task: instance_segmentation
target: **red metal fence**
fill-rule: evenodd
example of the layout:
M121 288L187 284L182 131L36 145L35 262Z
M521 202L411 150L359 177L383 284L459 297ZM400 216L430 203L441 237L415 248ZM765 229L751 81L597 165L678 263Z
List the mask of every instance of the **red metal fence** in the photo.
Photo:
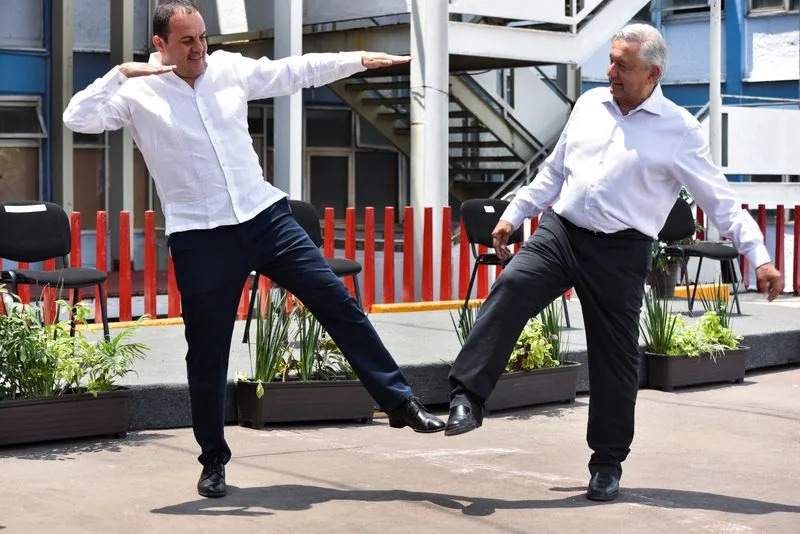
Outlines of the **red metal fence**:
M424 208L420 288L415 287L414 228L413 207L405 207L402 231L402 284L400 297L402 302L453 300L453 282L451 214L450 206L442 208L441 241L433 243L433 208ZM364 240L362 264L363 303L367 311L376 303L376 285L382 283L382 303L395 303L395 238L394 207L384 207L382 273L376 273L376 228L374 208L368 206L365 210L363 229ZM120 249L119 278L119 320L126 321L132 319L132 286L130 224L130 213L122 211L119 220ZM154 212L146 211L144 221L144 312L152 317L157 315L156 229ZM108 272L107 243L108 215L102 211L96 213L96 268ZM473 262L467 241L461 238L458 248L458 284L457 299L464 299ZM771 252L777 267L782 270L786 267L784 244L784 206L777 206L775 221L775 249ZM180 296L175 279L172 259L167 260L167 317L180 317ZM345 215L345 258L356 259L356 213L354 208L347 208ZM81 214L74 211L71 215L72 247L69 265L76 267L82 265L81 242ZM794 224L793 262L790 275L794 294L800 293L800 225ZM324 233L323 254L327 257L334 256L334 209L324 209ZM488 265L479 268L475 297L482 298L488 294L490 273ZM765 206L761 203L758 207L756 220L766 239L767 215ZM241 319L247 315L249 282L243 288L238 314ZM744 257L739 258L745 289L750 285L748 265ZM47 289L43 294L46 310L53 310L54 290ZM705 233L702 227L705 215L698 208L697 219L701 226L696 237L703 238ZM30 288L21 285L20 298L26 303L30 301ZM434 258L437 253L440 258L440 272L434 272ZM95 297L95 321L100 322L99 303ZM44 269L55 269L55 261L49 260L44 263ZM800 206L795 206L793 212L795 222L800 218ZM529 232L534 233L538 222L535 218L530 223ZM262 290L269 287L269 282L262 277L260 282ZM439 295L434 294L434 282L439 279ZM348 277L345 282L352 293L354 288ZM462 224L460 236L466 235ZM21 262L20 269L29 267ZM479 247L479 254L487 250Z

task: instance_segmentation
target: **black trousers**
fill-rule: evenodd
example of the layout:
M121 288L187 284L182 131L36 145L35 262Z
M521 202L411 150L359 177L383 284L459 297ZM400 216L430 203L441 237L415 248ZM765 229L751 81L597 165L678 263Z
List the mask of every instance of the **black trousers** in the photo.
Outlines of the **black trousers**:
M589 465L591 472L605 471L621 473L621 463L627 457L634 432L634 413L638 384L639 353L638 349L639 329L638 325L646 275L650 267L652 239L634 230L627 230L613 234L601 234L582 229L549 211L544 216L534 235L530 237L497 279L479 312L476 323L450 371L451 398L466 392L477 401L485 402L503 372L519 334L530 317L535 316L568 288L574 287L582 305L587 344L590 381L590 401L587 441L593 452Z
M206 464L216 459L225 463L230 459L231 452L224 438L225 405L229 352L238 305L244 284L250 272L257 270L298 297L317 318L351 364L368 391L384 410L395 408L411 395L410 386L368 319L337 276L330 270L321 253L291 215L288 202L284 199L266 209L250 221L235 225L173 233L167 239L174 262L176 280L181 294L182 312L188 349L186 358L194 434L201 449L200 462Z

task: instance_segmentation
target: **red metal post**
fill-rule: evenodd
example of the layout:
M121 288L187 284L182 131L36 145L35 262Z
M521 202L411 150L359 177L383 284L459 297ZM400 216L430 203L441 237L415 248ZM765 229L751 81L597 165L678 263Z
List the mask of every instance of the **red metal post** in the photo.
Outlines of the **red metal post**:
M433 301L433 227L432 207L424 207L423 230L422 273L421 301Z
M414 282L415 275L414 268L414 236L413 207L406 206L404 212L404 224L403 267L403 275L402 298L403 302L413 302L415 293Z
M18 296L23 304L30 304L30 286L28 285L22 284L18 286ZM18 270L26 270L30 268L30 264L27 262L18 262Z
M766 212L766 208L764 204L758 204L758 225L761 230L763 237L763 241L766 246L766 237L766 229L767 223ZM757 285L756 289L760 292L765 289L759 285L757 280Z
M383 296L382 301L385 303L394 303L395 299L394 268L394 241L395 237L394 232L394 207L385 207L384 212L384 255L383 278Z
M698 205L697 210L697 217L696 215L697 224L699 228L695 237L699 240L705 240L704 228L705 230L704 215L702 210Z
M120 227L119 242L119 255L120 259L119 270L119 321L130 321L132 318L132 288L130 226L130 215L128 211L121 211L119 222Z
M70 217L71 229L70 267L74 268L78 268L82 266L81 243L81 216L80 212L72 212ZM82 293L79 289L78 294L78 301L82 300Z
M374 207L365 207L364 230L364 254L363 303L364 309L368 314L375 299L375 228Z
M444 206L442 212L442 228L441 251L440 295L439 298L443 301L452 299L452 215L450 206Z
M174 269L174 265L172 257L169 254L168 259L168 317L173 318L181 316L180 293L177 286Z
M775 246L775 267L783 273L785 267L784 246L785 216L784 209L784 205L781 204L777 206L776 213L776 223Z
M459 299L465 299L469 284L471 273L470 248L466 231L462 220L460 224L459 253Z
M488 266L482 265L478 267L477 280L477 298L484 298L488 293ZM479 244L477 249L479 257L487 253L487 247Z
M55 304L56 296L56 289L51 287L47 287L43 289L42 297L44 309L44 318L45 324L52 324L55 322L57 309ZM44 261L44 271L54 271L56 266L54 257Z
M95 246L96 269L108 273L107 262L107 213L104 211L98 211L96 215L96 248ZM95 287L95 309L94 313L95 319L95 323L102 323L102 316L101 311L99 290ZM104 291L107 297L108 291L108 284L107 281L103 283Z
M800 205L795 205L794 210L793 237L794 248L793 263L793 290L795 295L800 294Z
M145 213L145 224L144 255L145 264L144 281L144 313L154 319L157 317L156 298L156 251L155 228L155 214L153 210L147 210Z
M237 319L242 320L246 319L248 315L250 283L252 277L248 275L243 286L242 291L240 297L240 302L237 311ZM288 303L288 296L287 301Z
M345 257L348 259L355 260L356 256L355 218L355 208L351 207L346 208L345 233ZM352 295L355 295L355 289L352 277L345 277L345 284Z
M334 256L335 224L335 217L334 208L330 207L326 207L324 211L324 227L323 242L324 240L323 251L324 257L331 258Z

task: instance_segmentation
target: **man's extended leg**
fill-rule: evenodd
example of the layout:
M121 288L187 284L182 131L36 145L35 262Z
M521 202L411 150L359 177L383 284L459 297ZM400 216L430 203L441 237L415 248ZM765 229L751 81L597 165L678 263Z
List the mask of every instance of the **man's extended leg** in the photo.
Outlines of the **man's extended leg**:
M417 431L430 432L443 429L443 423L426 412L413 397L409 384L394 360L383 344L371 323L342 283L329 268L320 251L293 218L286 203L282 202L272 207L258 226L253 226L254 234L248 238L258 252L255 268L298 297L317 318L348 360L366 388L381 407L389 414L393 426L409 425Z
M447 435L456 435L472 430L481 424L484 405L504 370L517 339L528 319L536 315L571 285L569 267L573 262L571 249L563 228L551 213L544 217L535 234L527 241L494 283L480 311L476 321L450 372L451 394L451 411L446 430Z

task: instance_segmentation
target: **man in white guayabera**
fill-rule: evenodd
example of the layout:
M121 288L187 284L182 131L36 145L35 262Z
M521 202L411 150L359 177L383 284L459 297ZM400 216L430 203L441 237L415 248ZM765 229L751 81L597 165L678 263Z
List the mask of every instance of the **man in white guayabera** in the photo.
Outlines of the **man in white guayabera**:
M652 26L636 23L617 32L612 39L608 72L610 87L590 90L579 98L552 154L532 183L517 194L493 231L494 247L501 260L508 257L507 239L525 218L545 212L536 232L515 255L493 286L451 371L451 404L445 435L457 435L473 430L482 424L483 406L499 379L523 325L571 286L575 288L582 307L588 351L590 394L587 440L593 452L589 462L590 480L586 497L604 502L618 497L622 467L634 435L634 413L638 384L638 327L645 278L650 267L652 242L665 222L683 185L688 189L719 230L755 266L758 282L772 301L784 288L783 276L770 261L761 232L749 213L741 209L725 177L710 159L707 138L693 116L663 96L659 82L667 67L667 47L661 34Z
M263 58L256 60L219 50L208 56L205 23L196 5L188 0L168 0L157 6L153 18L153 44L157 50L147 63L130 62L118 66L74 96L63 115L66 126L77 132L98 133L128 126L153 178L166 218L166 231L179 289L188 350L186 358L194 434L202 452L198 458L203 467L197 491L208 498L226 495L225 466L232 454L224 438L224 407L230 343L242 286L252 270L263 274L297 296L309 308L337 344L377 403L388 413L391 427L409 426L418 432L442 431L445 423L430 414L413 395L409 384L362 310L327 264L316 246L292 217L286 195L265 180L248 131L247 117L248 101L291 94L304 87L319 86L365 70L409 62L410 57L371 52L310 54L273 61Z

